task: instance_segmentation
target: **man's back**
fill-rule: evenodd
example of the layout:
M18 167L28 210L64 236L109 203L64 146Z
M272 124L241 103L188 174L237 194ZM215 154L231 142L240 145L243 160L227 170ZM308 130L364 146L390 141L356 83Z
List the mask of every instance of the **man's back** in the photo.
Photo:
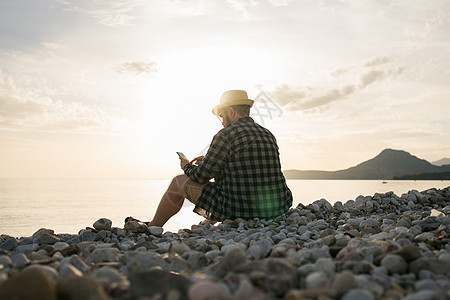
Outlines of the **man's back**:
M273 218L286 212L292 204L292 196L281 170L278 148L275 137L266 129L256 123L249 117L242 117L234 125L223 129L217 133L202 163L197 167L191 166L184 170L192 180L203 183L214 177L215 182L206 185L201 196L197 201L195 211L210 219L220 221L227 218L251 218L255 217L264 218Z

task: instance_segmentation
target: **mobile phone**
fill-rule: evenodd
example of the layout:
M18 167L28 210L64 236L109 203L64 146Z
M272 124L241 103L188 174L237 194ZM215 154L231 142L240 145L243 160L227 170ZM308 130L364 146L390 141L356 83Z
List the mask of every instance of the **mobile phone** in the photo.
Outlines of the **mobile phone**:
M181 152L175 152L179 155L178 156L184 159L188 160L186 156Z

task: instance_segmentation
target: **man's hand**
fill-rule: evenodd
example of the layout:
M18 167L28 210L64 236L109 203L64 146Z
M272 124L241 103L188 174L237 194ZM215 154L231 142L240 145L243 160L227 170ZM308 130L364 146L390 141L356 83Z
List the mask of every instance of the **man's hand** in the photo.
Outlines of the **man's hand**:
M180 161L180 166L183 171L185 166L185 165L189 163L189 160L185 159L181 157L179 157Z
M204 156L202 155L200 156L199 156L193 159L190 163L198 166L202 161L204 158Z

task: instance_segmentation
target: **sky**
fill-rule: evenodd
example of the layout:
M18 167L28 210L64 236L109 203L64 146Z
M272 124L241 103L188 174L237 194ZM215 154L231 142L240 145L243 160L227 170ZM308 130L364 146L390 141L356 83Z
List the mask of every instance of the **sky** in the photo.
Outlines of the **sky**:
M432 162L450 155L450 2L438 0L339 0L333 1L299 0L237 0L217 1L171 0L163 1L141 0L1 0L0 8L0 178L124 178L167 179L181 172L176 151L183 151L190 159L205 152L215 133L221 129L221 123L211 112L225 90L244 89L255 102L251 117L273 132L278 141L283 169L318 170L337 170L347 168L374 157L386 148L405 150L418 157Z

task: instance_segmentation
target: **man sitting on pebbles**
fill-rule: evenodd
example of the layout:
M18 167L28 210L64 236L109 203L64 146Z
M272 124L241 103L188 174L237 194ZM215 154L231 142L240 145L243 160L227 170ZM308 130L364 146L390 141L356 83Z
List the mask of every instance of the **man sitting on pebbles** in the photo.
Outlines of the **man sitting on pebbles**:
M231 90L223 93L219 104L212 111L220 120L224 128L215 135L205 156L199 156L190 161L180 156L180 165L185 174L174 177L159 203L157 210L152 221L145 224L149 226L162 226L182 208L185 197L195 205L194 212L204 216L207 221L213 222L239 218L248 219L254 218L271 219L286 213L292 204L292 194L286 184L285 178L281 171L280 159L276 139L270 131L256 123L249 115L254 101L248 98L247 93L242 90ZM129 216L125 221L136 220Z

